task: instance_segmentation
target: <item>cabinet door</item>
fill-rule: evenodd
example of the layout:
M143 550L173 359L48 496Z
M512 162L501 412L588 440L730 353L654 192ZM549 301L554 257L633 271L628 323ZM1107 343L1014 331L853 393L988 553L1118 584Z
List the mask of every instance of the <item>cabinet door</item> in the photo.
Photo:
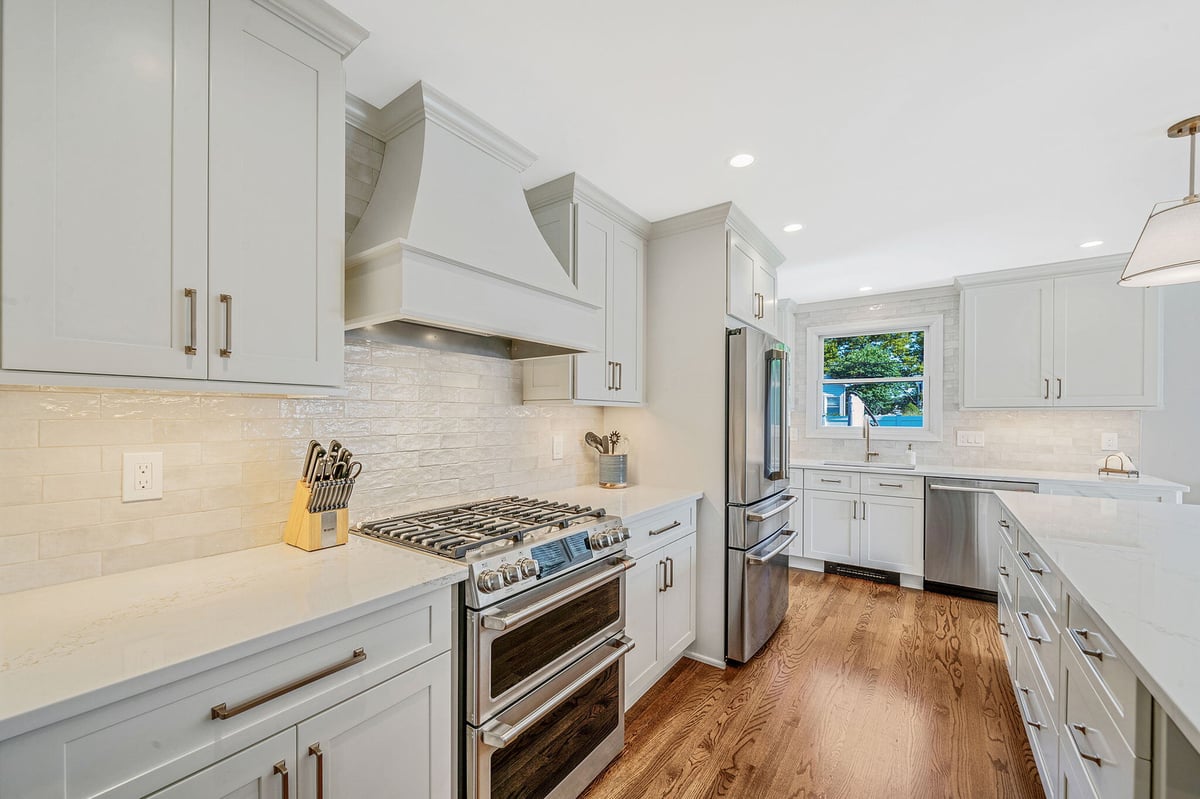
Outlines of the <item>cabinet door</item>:
M756 263L754 278L754 292L759 296L760 310L761 314L756 325L772 335L777 335L777 282L775 273L763 262Z
M318 774L324 781L322 797L450 797L452 760L451 657L446 653L337 705L298 725L296 756L300 774L299 799L317 799Z
M1056 405L1074 407L1120 406L1125 407L1154 406L1160 401L1160 295L1157 289L1135 289L1119 286L1117 273L1101 272L1059 278L1054 281L1054 378L1053 395Z
M210 205L209 309L212 328L208 349L210 379L338 386L343 380L344 82L340 55L251 0L212 0L209 165Z
M961 309L963 330L963 403L965 407L1036 407L1052 405L1053 317L1053 280L1039 280L968 288L963 292Z
M680 656L696 638L696 589L695 578L696 540L695 535L689 535L665 547L662 554L667 566L667 589L662 595L662 615L660 625L663 659L669 662Z
M665 564L660 550L639 558L626 577L626 634L637 644L625 657L626 695L626 706L630 706L646 691L656 678L659 664L661 660L659 626L659 607L665 584L664 570Z
M727 232L727 310L730 315L750 325L758 325L757 308L755 293L755 278L758 258L753 249L737 235L732 232Z
M639 402L643 400L642 356L644 339L645 297L645 241L619 225L615 227L613 264L609 274L609 288L607 306L607 316L609 359L618 364L613 399L622 402Z
M864 496L861 500L860 521L860 565L890 571L923 576L924 524L924 502L916 499L889 497Z
M297 783L296 764L296 728L291 728L252 746L166 788L151 795L147 799L279 799L295 795Z
M853 564L859 561L859 495L819 491L804 491L804 538L803 556L811 558Z
M0 364L3 368L162 377L204 377L207 182L208 6L206 0L5 0L3 7L3 108L4 128L0 252L3 298ZM199 343L201 356L187 355L184 347ZM185 297L185 289L196 289L200 305ZM193 341L189 322L193 312L199 313Z
M576 204L576 240L575 244L576 284L585 299L598 305L607 307L609 272L613 265L615 224L598 211L585 204ZM584 353L575 356L575 399L591 401L607 401L613 397L614 370L610 365L612 358L606 353ZM606 342L611 340L611 316L606 313Z

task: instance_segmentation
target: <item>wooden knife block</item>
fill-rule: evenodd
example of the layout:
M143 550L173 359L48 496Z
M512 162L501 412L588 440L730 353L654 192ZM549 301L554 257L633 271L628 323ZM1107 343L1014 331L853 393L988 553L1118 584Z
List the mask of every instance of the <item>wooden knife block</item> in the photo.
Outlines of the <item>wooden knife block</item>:
M348 539L348 510L344 508L314 513L308 511L311 491L306 482L302 479L297 481L294 496L284 534L284 541L288 544L309 551L345 544Z

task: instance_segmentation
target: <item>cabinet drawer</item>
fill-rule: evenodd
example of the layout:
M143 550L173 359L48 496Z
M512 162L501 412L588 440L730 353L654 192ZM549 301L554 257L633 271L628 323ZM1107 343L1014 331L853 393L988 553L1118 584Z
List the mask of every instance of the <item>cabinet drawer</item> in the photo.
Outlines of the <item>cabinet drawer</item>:
M804 474L804 487L807 489L842 492L859 493L860 489L860 474L855 472L809 470L805 469Z
M1010 679L1015 682L1017 671L1017 661L1019 649L1018 643L1020 634L1020 629L1016 623L1011 600L1001 592L998 596L997 607L998 624L999 630L1005 650Z
M1057 626L1062 620L1060 611L1061 589L1061 582L1028 533L1023 529L1018 528L1016 555L1021 567L1022 578L1034 585L1050 613Z
M1035 672L1034 665L1027 658L1019 657L1017 667L1017 676L1014 684L1018 707L1031 745L1042 781L1049 799L1054 799L1057 781L1059 752L1055 706L1042 690L1040 678Z
M629 524L630 537L628 548L630 555L636 557L672 542L696 530L696 502L691 501L664 508Z
M1029 645L1024 648L1032 655L1036 669L1040 674L1046 699L1052 704L1056 699L1059 669L1059 630L1039 598L1030 589L1026 580L1022 578L1018 585L1014 617L1015 627L1014 633L1019 636Z
M0 767L12 796L24 799L63 799L140 797L239 751L345 699L450 649L451 590L444 588L226 664L0 744ZM324 671L322 677L239 713L237 706ZM223 704L230 717L213 718L213 709ZM364 651L365 659L352 658L358 648Z
M1063 674L1065 698L1064 725L1062 732L1064 755L1075 760L1090 781L1097 794L1105 798L1140 799L1149 795L1149 761L1137 757L1125 742L1089 680L1083 672L1082 656L1069 647L1063 661Z
M999 527L1000 539L1009 545L1008 546L1015 549L1016 543L1016 532L1015 523L1009 511L1001 503L999 506L998 517L996 521Z
M861 493L869 495L894 496L900 496L920 499L924 498L924 481L923 477L905 476L900 476L889 474L868 474L861 474Z
M999 545L999 554L997 563L998 583L998 593L1006 597L1011 603L1016 597L1018 569L1015 552L1008 543L1002 541Z
M1140 685L1132 670L1098 629L1094 618L1085 607L1067 594L1067 622L1063 647L1072 648L1077 655L1100 700L1114 721L1126 744L1140 757L1150 758L1150 703L1148 694Z
M1058 799L1100 799L1090 781L1084 772L1082 762L1073 748L1074 744L1064 736L1059 736L1059 760L1060 770L1058 790Z

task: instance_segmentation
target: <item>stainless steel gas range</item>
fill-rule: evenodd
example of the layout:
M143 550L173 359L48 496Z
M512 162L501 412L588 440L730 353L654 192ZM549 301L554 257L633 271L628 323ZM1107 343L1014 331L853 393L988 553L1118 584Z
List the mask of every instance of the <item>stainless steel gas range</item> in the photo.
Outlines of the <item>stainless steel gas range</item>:
M463 662L460 671L462 717L461 760L465 795L471 799L575 797L620 753L624 743L624 656L634 645L625 635L625 573L635 562L624 554L629 533L620 520L601 509L520 497L505 497L388 518L355 526L356 533L437 556L461 560L471 571L458 600Z

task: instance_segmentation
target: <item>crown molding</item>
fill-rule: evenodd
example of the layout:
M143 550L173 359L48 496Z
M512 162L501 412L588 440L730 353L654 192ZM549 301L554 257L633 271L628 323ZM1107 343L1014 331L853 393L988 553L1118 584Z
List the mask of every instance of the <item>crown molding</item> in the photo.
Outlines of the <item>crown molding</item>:
M689 213L654 222L651 227L651 239L661 238L715 225L722 224L734 231L764 257L772 267L777 267L784 262L785 256L761 230L732 201Z
M561 177L525 191L526 199L531 210L566 201L577 202L585 202L618 223L632 230L644 238L649 235L651 228L650 222L577 173L570 173Z
M1022 280L1039 279L1065 275L1093 272L1122 270L1130 258L1130 253L1123 253L1008 269L958 276L953 283L960 288Z
M337 52L343 60L369 36L369 31L338 10L322 0L253 0L258 4L304 31Z
M378 125L380 110L368 102L348 92L346 92L346 119L347 123L379 140L384 141L384 130Z

